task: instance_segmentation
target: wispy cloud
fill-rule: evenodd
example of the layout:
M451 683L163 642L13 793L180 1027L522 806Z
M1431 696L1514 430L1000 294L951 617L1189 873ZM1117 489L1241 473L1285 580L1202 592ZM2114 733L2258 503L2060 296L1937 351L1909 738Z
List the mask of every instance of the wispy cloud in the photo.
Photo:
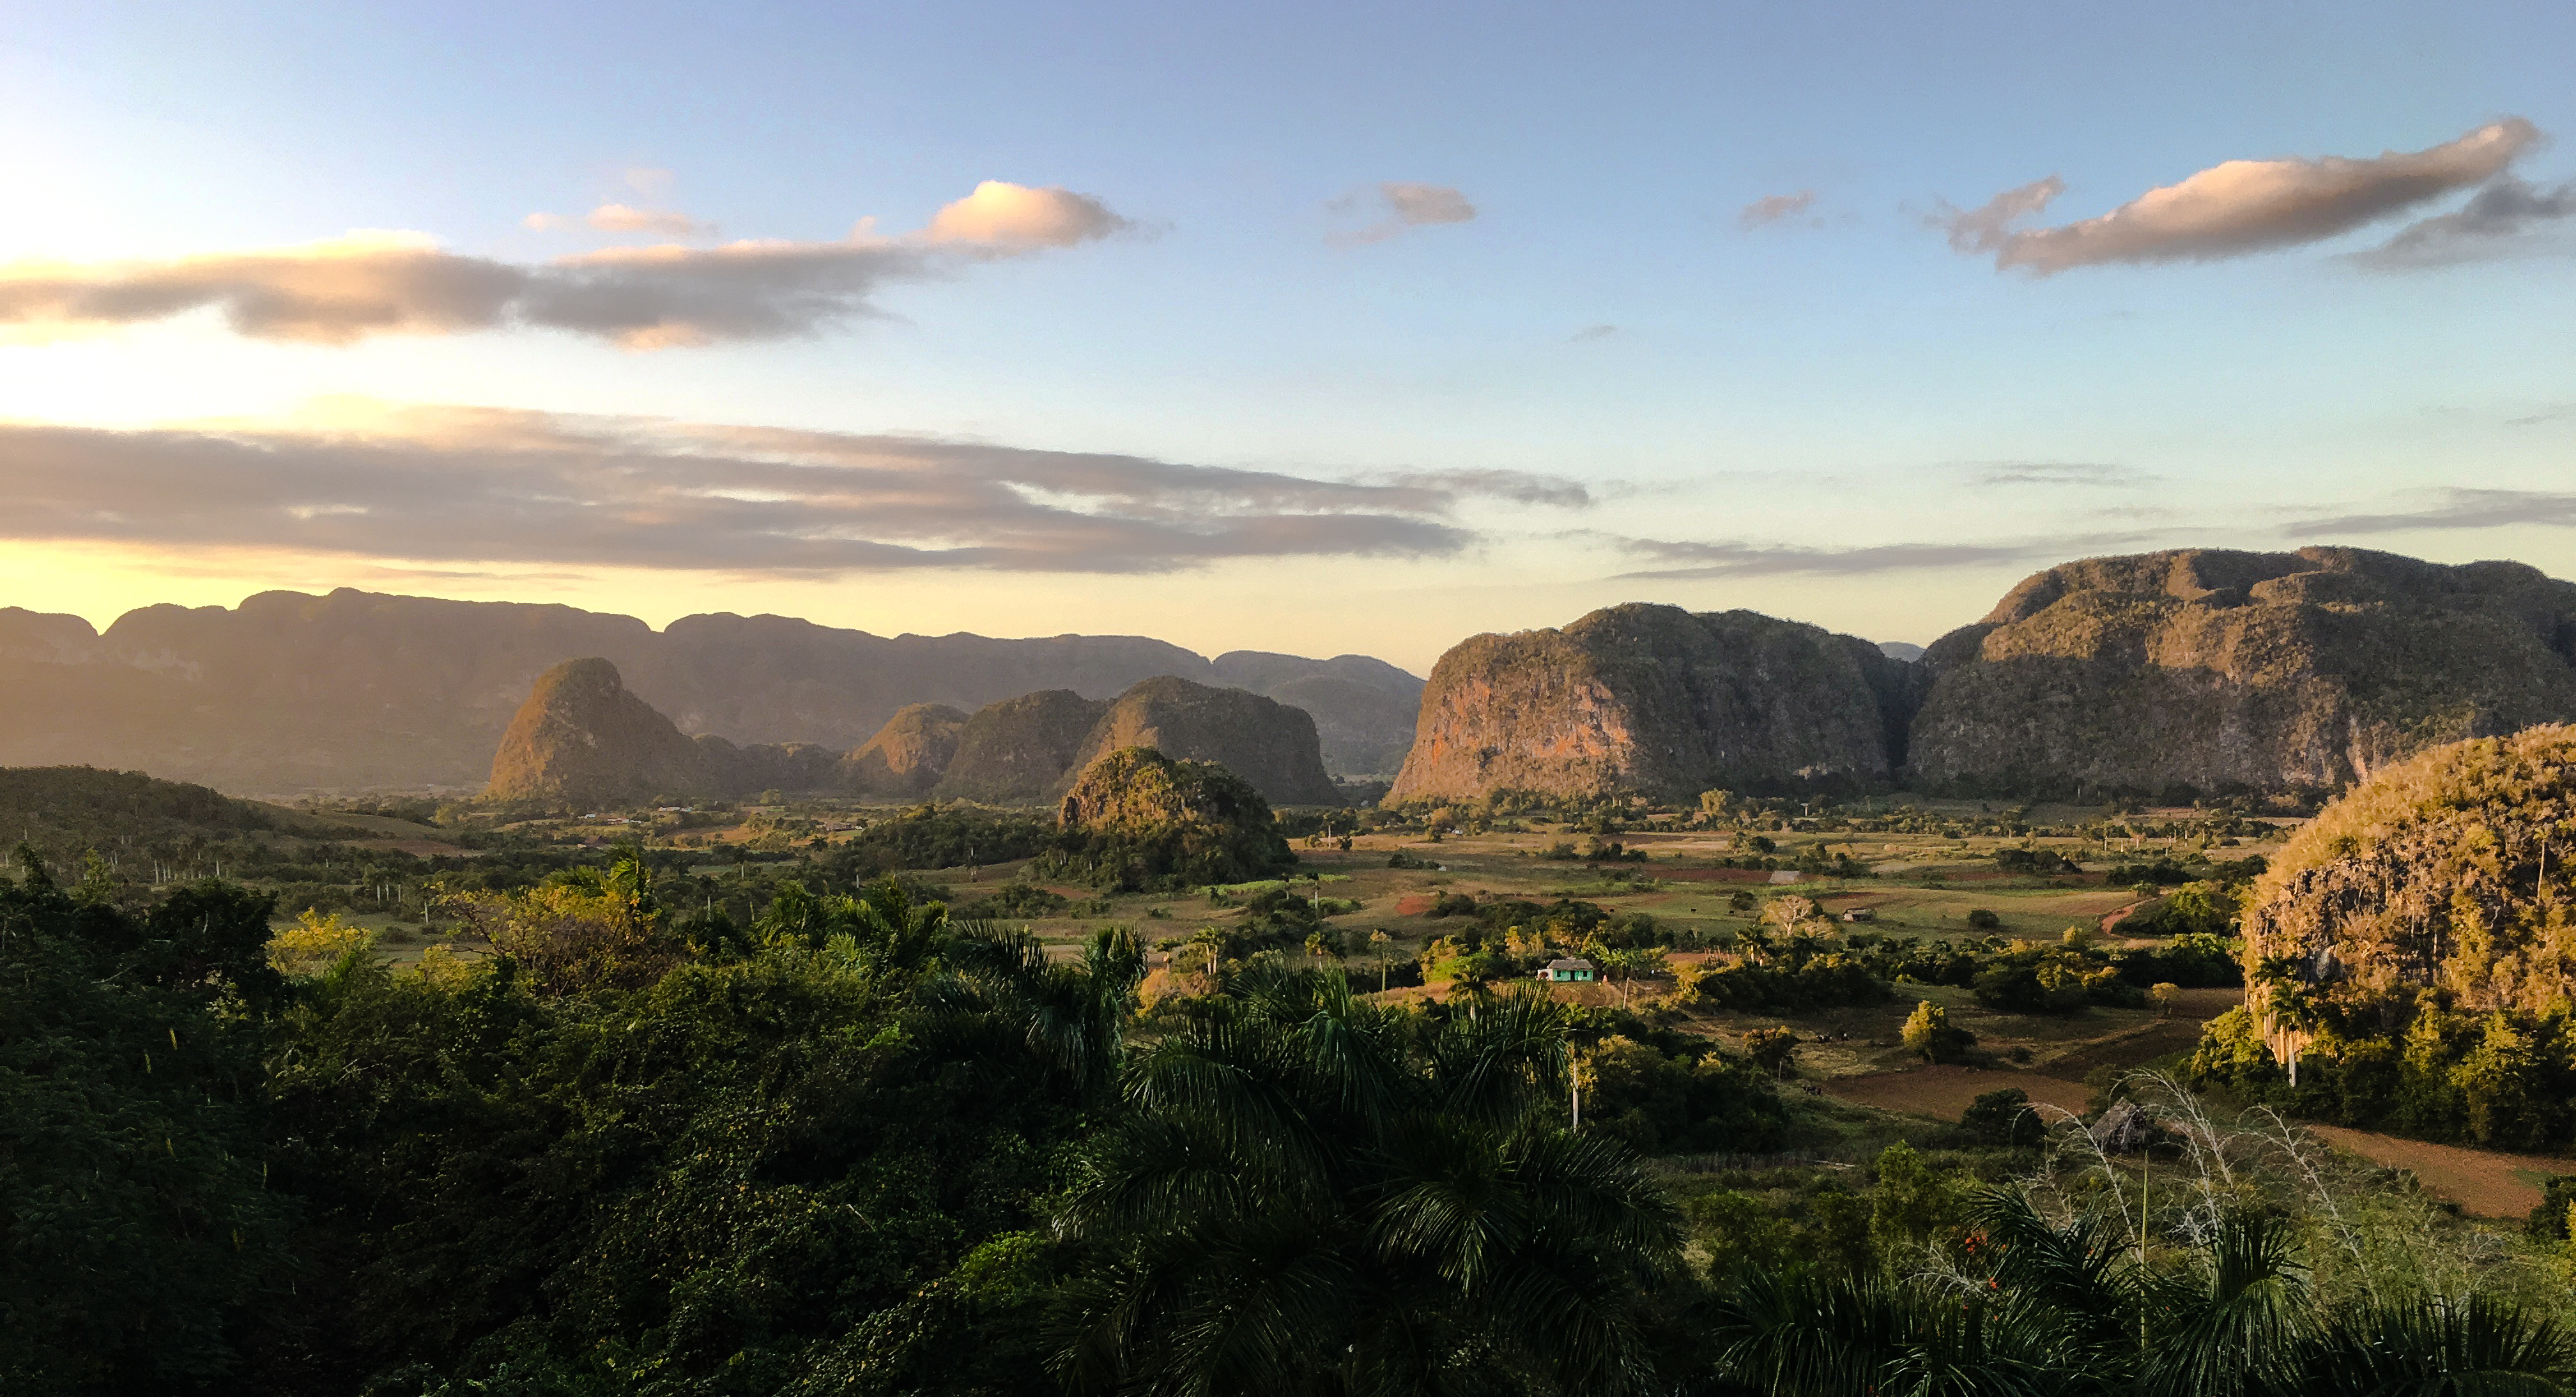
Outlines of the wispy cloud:
M986 181L911 236L883 237L864 219L848 238L836 242L739 241L709 248L672 244L601 249L533 266L453 253L422 234L367 232L293 246L165 259L98 263L0 262L0 324L70 335L153 321L212 308L240 335L262 339L339 345L384 334L436 335L521 327L567 331L639 349L807 335L873 313L869 298L884 284L942 277L978 261L1021 256L1103 238L1130 226L1093 196ZM633 214L644 228L657 216L611 204L613 222Z
M1582 485L1500 470L1341 480L1105 454L1035 450L980 443L486 409L360 407L286 426L111 431L26 425L0 426L0 460L8 461L12 507L0 513L0 539L131 543L180 550L241 546L414 565L628 567L808 575L920 568L1107 573L1164 573L1237 557L1453 555L1479 538L1455 516L1470 500L1577 509L1590 501Z
M640 209L621 203L607 203L594 208L584 219L592 228L610 232L646 232L675 237L692 237L711 231L710 227L677 211Z
M1583 343L1599 341L1615 337L1621 332L1620 327L1614 324L1598 323L1579 329L1568 337L1568 343Z
M1344 214L1370 207L1380 211L1380 217L1360 229L1332 234L1329 240L1339 245L1362 245L1381 242L1418 227L1464 223L1478 217L1478 209L1456 188L1422 183L1388 182L1365 194L1353 193L1328 202L1327 208Z
M2066 188L2057 175L2003 193L1976 210L1946 209L1934 219L1962 253L1993 253L1998 269L2021 268L2042 276L2090 265L2215 260L2329 239L2494 178L2542 139L2534 124L2515 116L2471 131L2456 140L2416 152L2387 152L2371 158L2325 157L2227 161L2145 194L2099 217L2054 227L2014 230L2013 223L2041 212Z
M2406 227L2380 247L2355 255L2354 261L2373 270L2392 271L2445 266L2537 252L2572 252L2576 247L2567 240L2536 237L2545 226L2576 216L2576 179L2543 188L2507 174L2493 180L2456 211L2426 218Z
M2126 466L2102 463L2034 461L1993 461L1968 463L1967 468L1976 484L1997 487L2033 486L2097 488L2131 488L2151 482L2155 477Z
M2456 530L2478 530L2521 525L2576 526L2576 493L2450 487L2431 494L2423 506L2409 510L2308 517L2285 524L2280 531L2283 537L2306 537L2321 534L2343 535Z
M2126 534L2005 543L1898 543L1837 548L1728 542L1694 542L1632 538L1615 540L1624 550L1673 565L1617 574L1621 580L1683 580L1793 575L1851 576L2062 559L2080 550L2135 543L2138 536Z
M1804 214L1815 204L1817 196L1814 190L1801 190L1794 193L1769 195L1748 204L1739 213L1739 225L1748 230L1773 224Z

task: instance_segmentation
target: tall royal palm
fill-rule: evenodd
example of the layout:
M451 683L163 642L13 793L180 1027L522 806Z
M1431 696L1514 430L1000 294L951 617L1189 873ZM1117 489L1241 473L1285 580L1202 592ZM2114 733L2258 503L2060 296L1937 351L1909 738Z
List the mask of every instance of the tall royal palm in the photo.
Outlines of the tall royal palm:
M1077 1290L1059 1371L1080 1389L1165 1394L1619 1393L1644 1388L1651 1371L1635 1298L1678 1258L1676 1217L1638 1159L1613 1141L1570 1134L1553 1108L1567 1067L1563 1010L1532 993L1481 1001L1436 1020L1355 1000L1341 976L1263 971L1189 1007L1127 1070L1128 1111L1104 1140L1060 1221L1066 1235L1100 1249L1104 1261Z

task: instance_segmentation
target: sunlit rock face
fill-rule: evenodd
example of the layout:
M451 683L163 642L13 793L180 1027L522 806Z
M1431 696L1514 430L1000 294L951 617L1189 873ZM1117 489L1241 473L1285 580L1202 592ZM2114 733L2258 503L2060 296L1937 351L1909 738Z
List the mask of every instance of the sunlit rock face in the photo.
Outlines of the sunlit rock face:
M1711 788L1751 791L1866 787L1886 784L1900 759L1911 668L1861 639L1745 611L1697 615L1671 606L1632 604L1596 611L1561 629L1476 636L1443 655L1427 684L1412 750L1389 798L1397 802L1473 798L1508 789L1558 797L1583 797L1622 791L1686 797Z

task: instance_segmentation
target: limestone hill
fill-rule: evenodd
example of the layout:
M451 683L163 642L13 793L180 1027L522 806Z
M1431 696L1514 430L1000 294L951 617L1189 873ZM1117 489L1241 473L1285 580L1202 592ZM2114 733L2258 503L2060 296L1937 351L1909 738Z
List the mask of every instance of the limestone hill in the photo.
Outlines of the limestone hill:
M940 799L966 799L1000 804L1040 802L1055 794L1083 748L1084 742L1109 705L1061 688L1026 694L980 708L962 725L953 758L934 791Z
M1315 723L1304 711L1241 689L1215 688L1166 675L1141 682L1124 692L1095 723L1060 783L1065 786L1105 755L1130 748L1153 748L1172 760L1219 763L1274 803L1283 804L1339 804L1342 798L1322 765Z
M1929 692L1914 722L1905 766L1912 783L1924 789L2017 795L2208 794L2234 790L2335 789L2432 744L2576 718L2576 587L2515 563L2446 566L2351 548L2307 548L2291 554L2188 550L2071 562L2026 579L1982 621L1943 637L1923 658Z
M626 689L617 667L603 658L564 661L540 675L493 755L488 795L500 799L551 799L582 803L624 802L655 797L713 795L717 784L715 765L707 750L681 732L672 721Z
M1142 679L1163 674L1266 690L1310 676L1344 677L1358 685L1350 714L1320 713L1338 769L1361 773L1410 740L1412 676L1359 658L1260 657L1258 682L1220 674L1243 653L1213 661L1168 643L1135 636L881 636L776 616L706 615L680 618L658 633L639 619L554 605L454 601L340 590L324 595L264 592L234 608L153 606L127 613L101 633L80 617L0 609L0 763L138 767L241 791L474 786L484 779L495 746L536 676L563 660L594 655L616 664L627 686L689 734L713 733L742 746L806 743L836 754L861 746L903 707L923 702L969 709L1033 690L1060 688L1103 700Z
M2249 966L2278 959L2354 1016L2402 1014L2418 991L2435 991L2469 1013L2563 1011L2576 984L2576 944L2564 922L2565 900L2576 883L2570 834L2576 831L2576 728L2550 724L2507 737L2448 744L2383 770L2332 804L2295 835L2256 886L2243 919Z
M954 760L968 714L942 704L913 704L899 711L865 743L845 758L837 774L839 781L857 793L900 798L924 794L936 785Z
M1889 778L1906 716L1908 668L1863 640L1745 611L1700 615L1669 606L1633 604L1596 611L1564 628L1474 637L1443 655L1426 686L1415 743L1389 798L1395 802L1470 797L1507 789L1574 798L1627 789L1683 797L1711 788L1758 790L1883 783Z
M1124 748L1105 754L1082 770L1060 803L1058 844L1036 865L1042 876L1069 878L1112 889L1167 889L1274 877L1297 863L1276 827L1270 806L1250 784L1217 763L1175 760L1153 748Z

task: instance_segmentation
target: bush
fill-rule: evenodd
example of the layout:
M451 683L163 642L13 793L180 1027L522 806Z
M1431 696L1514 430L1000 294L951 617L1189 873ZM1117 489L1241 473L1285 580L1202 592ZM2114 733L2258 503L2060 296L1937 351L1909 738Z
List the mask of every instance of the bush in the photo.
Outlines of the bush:
M1961 1128L1990 1146L2013 1148L2035 1147L2045 1139L2045 1127L2031 1106L2027 1093L2021 1088L2010 1087L1978 1095L1959 1121Z
M1963 1058L1976 1042L1975 1034L1949 1024L1945 1010L1930 1001L1921 1001L1902 1029L1902 1040L1905 1047L1921 1056L1928 1063L1956 1062Z

